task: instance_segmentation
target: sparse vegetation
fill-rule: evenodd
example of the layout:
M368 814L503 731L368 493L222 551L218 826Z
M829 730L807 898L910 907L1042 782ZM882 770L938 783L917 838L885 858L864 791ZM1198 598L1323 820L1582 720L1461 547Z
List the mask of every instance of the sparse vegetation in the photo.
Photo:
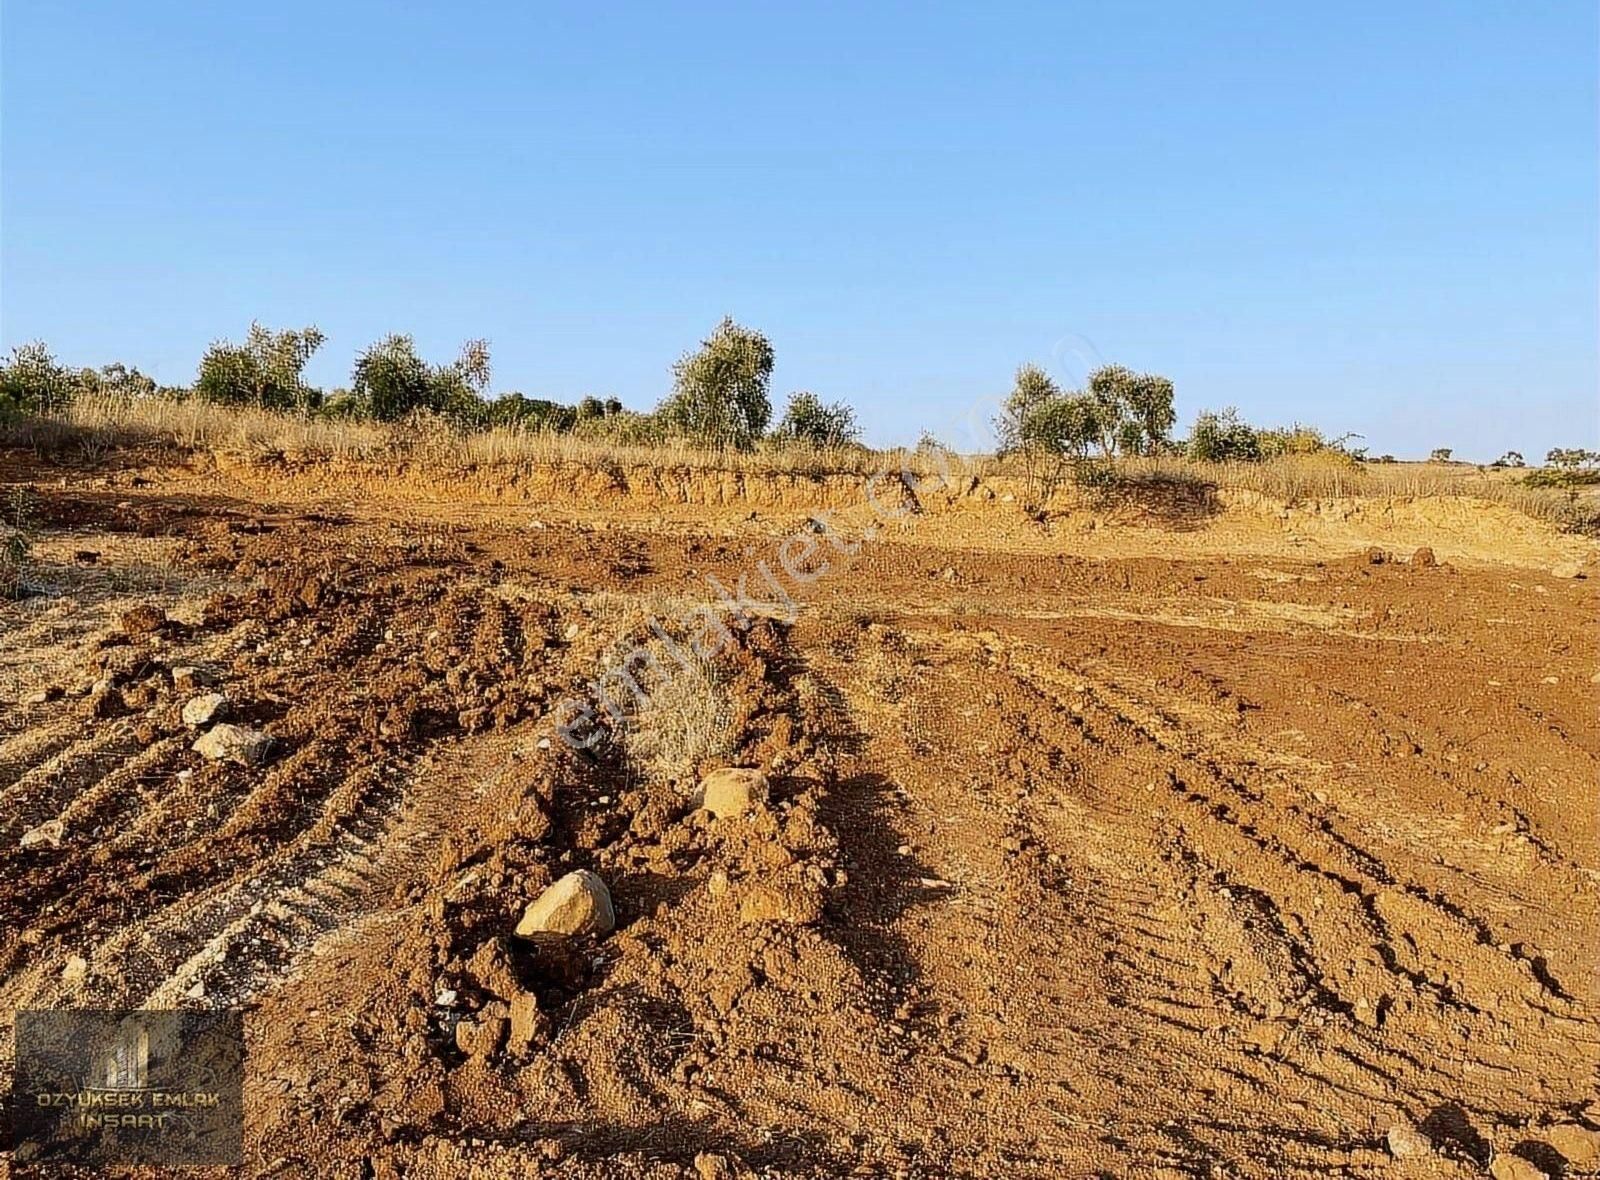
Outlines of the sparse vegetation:
M72 398L75 383L73 375L58 363L47 347L40 341L14 347L9 358L0 367L0 415L39 414L58 410Z
M1429 457L1429 461L1435 463L1448 463L1452 461L1453 449L1448 447L1438 447L1431 451Z
M22 487L12 487L7 497L4 519L0 521L0 599L15 599L23 597L28 592L26 574L31 547L32 511L28 495Z

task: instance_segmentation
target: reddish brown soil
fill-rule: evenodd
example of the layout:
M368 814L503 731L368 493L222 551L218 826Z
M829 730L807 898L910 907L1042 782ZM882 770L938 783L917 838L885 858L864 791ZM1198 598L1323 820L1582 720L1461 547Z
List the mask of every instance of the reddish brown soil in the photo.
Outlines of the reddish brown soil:
M40 597L0 608L0 1024L18 1007L244 1005L248 1018L246 1176L1472 1176L1508 1152L1557 1170L1550 1126L1592 1122L1600 1043L1600 823L1595 812L1598 582L1521 568L1192 556L1175 559L982 551L899 530L809 586L795 620L760 619L723 662L739 763L772 771L773 801L745 820L691 817L678 785L642 780L610 745L588 758L542 741L555 703L593 678L652 612L709 599L707 573L733 584L799 521L706 515L703 528L506 523L431 508L277 506L184 487L40 485ZM276 756L258 770L206 763L190 750L173 668L209 669L242 720L278 738ZM556 876L581 866L610 882L620 927L606 937L539 945L508 937L525 903ZM1384 1136L1397 1123L1422 1127L1429 1155L1397 1165ZM60 847L17 848L23 832L61 819ZM517 1004L512 1034L474 1038Z

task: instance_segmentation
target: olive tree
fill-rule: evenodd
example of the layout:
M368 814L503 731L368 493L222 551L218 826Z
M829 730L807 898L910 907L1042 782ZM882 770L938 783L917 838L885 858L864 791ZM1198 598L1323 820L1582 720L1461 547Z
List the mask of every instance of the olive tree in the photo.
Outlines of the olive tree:
M858 441L860 433L852 408L842 401L825 404L815 394L803 391L791 394L783 417L774 431L774 438L781 442L802 444L820 448L835 448L847 446Z
M491 379L488 343L479 339L466 342L456 360L446 365L432 365L418 356L412 336L391 334L366 349L357 359L352 374L352 391L365 403L371 415L381 421L394 421L420 410L443 414L465 424L483 424L491 414L484 397Z
M1099 407L1100 443L1105 454L1151 454L1167 444L1175 421L1174 386L1170 379L1154 374L1138 373L1119 365L1107 365L1090 372L1087 381L1087 391Z
M194 391L204 400L227 405L249 405L269 409L314 409L321 401L321 392L305 384L302 375L306 363L325 341L325 335L313 325L297 330L272 331L252 322L244 345L219 340L211 344L203 355Z
M725 317L697 351L686 355L673 366L674 390L658 409L662 419L673 431L711 446L748 449L763 435L772 415L768 391L774 360L773 348L765 336Z

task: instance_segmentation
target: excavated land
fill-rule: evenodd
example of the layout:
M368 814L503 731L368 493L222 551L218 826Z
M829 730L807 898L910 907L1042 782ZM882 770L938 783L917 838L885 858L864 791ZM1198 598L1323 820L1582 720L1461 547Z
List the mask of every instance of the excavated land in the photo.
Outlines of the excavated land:
M557 473L517 480L254 466L63 468L0 452L0 483L26 487L33 518L28 597L0 604L0 1048L8 1091L14 1011L50 1007L242 1007L246 1016L245 1175L284 1177L1382 1176L1585 1175L1600 1167L1600 819L1596 810L1600 581L1594 545L1491 505L1462 502L1275 504L1240 495L1083 505L1033 520L995 483L864 498L862 480ZM602 712L593 748L572 750L553 723L641 641L702 603L719 611L732 640L713 660L720 751L676 774L650 772ZM617 914L611 933L529 941L511 934L526 904L555 879L581 867L605 879ZM271 735L271 756L253 766L204 759L182 707L210 690L226 695L229 720ZM691 811L696 774L719 764L763 768L771 796L740 817ZM12 1176L63 1174L47 1160L0 1156ZM728 609L708 579L735 593L744 578L746 610Z

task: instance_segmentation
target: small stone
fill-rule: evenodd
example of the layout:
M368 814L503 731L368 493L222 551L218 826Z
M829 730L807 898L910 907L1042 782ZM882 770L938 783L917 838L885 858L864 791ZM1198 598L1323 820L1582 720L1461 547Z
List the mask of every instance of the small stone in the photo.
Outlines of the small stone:
M1433 567L1438 564L1434 552L1429 546L1419 547L1413 554L1409 563L1414 566L1424 568Z
M1575 1167L1588 1170L1600 1163L1600 1133L1575 1123L1565 1123L1550 1128L1545 1136L1550 1145Z
M81 956L73 955L68 957L63 967L61 975L63 983L70 987L80 986L87 978L88 966L87 960Z
M455 989L447 988L441 988L436 991L435 1002L437 1006L447 1008L453 1005L458 997L458 993Z
M724 818L742 815L755 805L767 799L769 790L767 776L756 768L723 768L706 775L702 780L693 802L694 810L707 810L715 817Z
M59 685L50 685L31 694L25 699L25 703L31 705L41 705L59 699L64 695L63 690Z
M182 709L181 716L184 724L194 728L201 728L220 720L229 713L229 701L225 694L218 692L209 692L193 698L186 702Z
M200 999L204 997L206 993L206 987L203 979L198 979L186 990L185 995L193 999Z
M227 761L246 766L257 766L264 762L271 752L275 740L264 732L239 725L224 723L215 726L197 740L192 747L194 751L213 761Z
M1550 1180L1545 1171L1524 1159L1514 1155L1507 1154L1497 1156L1490 1166L1489 1173L1496 1180Z
M193 666L181 666L172 669L171 674L174 687L177 691L188 693L204 687L210 687L216 680L207 670Z
M611 897L603 879L588 870L577 870L559 879L528 905L515 930L516 936L527 937L543 933L573 936L591 933L605 934L615 927L615 916Z
M1432 1152L1431 1142L1421 1132L1407 1124L1397 1123L1388 1129L1386 1141L1390 1154L1397 1160L1417 1159L1429 1156Z
M58 848L64 836L64 822L58 818L43 823L23 834L20 840L20 847L27 849L38 847Z
M714 870L707 880L707 891L714 897L724 896L730 888L730 880L726 872L719 870Z
M1585 577L1581 565L1575 562L1568 562L1556 565L1550 570L1551 576L1560 579L1573 579Z

